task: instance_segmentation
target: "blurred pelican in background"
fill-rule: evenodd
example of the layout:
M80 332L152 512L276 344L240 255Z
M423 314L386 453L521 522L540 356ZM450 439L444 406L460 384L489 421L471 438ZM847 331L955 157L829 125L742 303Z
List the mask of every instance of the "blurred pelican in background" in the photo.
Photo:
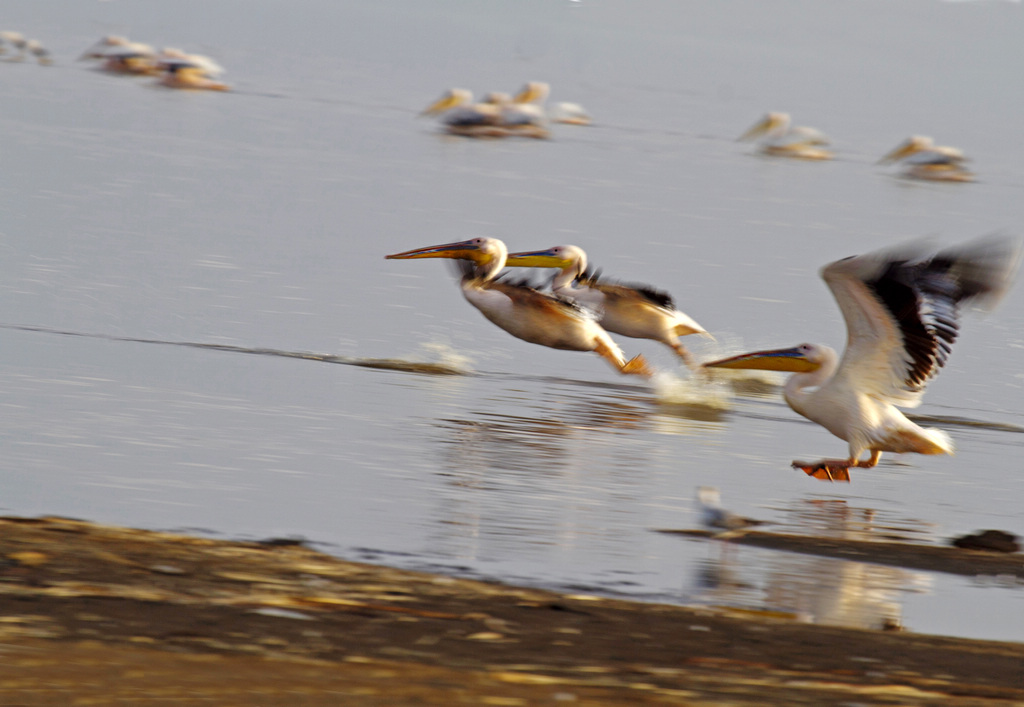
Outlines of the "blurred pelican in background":
M53 64L52 57L48 49L42 45L40 41L35 39L31 39L26 42L25 49L28 53L32 54L40 65L49 66Z
M559 102L554 104L548 115L551 122L575 125L591 125L593 121L592 117L587 110L577 103L565 102Z
M447 133L468 137L502 137L517 136L539 138L549 137L545 116L541 105L547 94L547 85L532 81L514 96L500 92L489 92L481 102L475 102L472 91L461 88L451 88L422 112L420 116L439 116Z
M150 45L131 41L126 37L115 35L109 35L102 38L83 52L79 60L95 59L102 61L100 68L106 72L134 75L155 75L160 71L157 65L157 52Z
M499 280L498 275L506 263L507 247L498 239L482 237L464 241L426 247L386 256L387 259L446 258L459 260L462 273L460 284L464 297L490 321L514 336L529 342L557 349L580 351L593 351L613 365L621 373L650 377L652 373L643 357L639 355L627 361L621 350L590 312L562 298L542 293L530 287Z
M19 51L19 54L23 54L28 40L24 36L21 32L6 30L0 32L0 54L7 54L7 45Z
M27 38L19 32L9 31L1 31L0 36L0 54L6 54L5 44L10 46L19 52L10 58L10 62L22 62L29 55L34 56L40 65L52 65L52 58L49 51L45 48L39 40Z
M847 347L841 360L832 348L806 343L793 348L749 353L705 364L709 367L793 371L784 388L784 397L792 409L849 443L849 456L845 459L827 459L812 463L793 461L793 466L821 480L848 481L850 467L876 467L882 453L954 454L953 443L946 431L919 427L896 408L918 406L926 386L946 362L959 331L958 316L961 305L973 301L980 305L993 305L1012 283L1021 259L1021 238L991 236L931 255L920 243L841 260L822 268L822 276L839 305L847 327Z
M698 333L711 337L706 330L687 315L676 309L670 295L646 285L624 284L599 280L599 274L588 272L586 251L574 245L562 245L543 250L514 253L508 256L507 265L513 267L544 267L561 269L552 282L552 291L557 295L571 299L595 311L603 328L610 332L633 338L651 339L668 345L691 368L696 367L692 355L677 339L681 336Z
M966 157L960 149L946 146L936 146L930 137L915 135L910 137L880 159L878 164L888 164L899 161L907 168L902 174L912 178L935 181L947 181L964 182L974 180L974 175L965 168Z
M739 142L763 138L760 142L760 151L767 155L813 160L827 160L833 157L833 153L823 147L829 144L828 138L817 129L801 126L791 126L790 114L778 112L770 112L738 138Z

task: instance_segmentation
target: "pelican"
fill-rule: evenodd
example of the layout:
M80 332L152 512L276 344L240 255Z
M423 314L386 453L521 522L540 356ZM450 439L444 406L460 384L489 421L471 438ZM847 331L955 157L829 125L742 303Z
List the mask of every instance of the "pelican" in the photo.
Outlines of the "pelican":
M160 72L156 62L157 52L150 45L131 41L126 37L114 35L109 35L100 39L80 56L78 60L93 59L103 59L102 68L106 72L138 75L152 75Z
M529 287L501 281L496 278L506 263L507 249L503 242L493 238L481 237L464 241L421 248L386 256L386 259L446 258L459 259L463 274L460 284L464 297L490 321L514 336L529 342L558 349L595 352L610 363L621 373L648 377L653 374L641 354L627 361L620 348L590 313L562 298L541 293Z
M907 166L905 175L913 178L936 181L972 181L974 175L963 167L967 159L961 150L951 147L935 145L931 137L913 135L881 158L878 164L887 164L900 161Z
M823 267L821 274L839 305L848 329L847 347L841 360L830 347L805 343L793 348L755 352L703 364L707 367L774 370L794 372L784 386L784 398L792 409L849 443L849 457L842 460L827 459L812 463L793 461L793 466L820 480L849 481L850 467L876 467L882 453L954 454L952 439L942 430L918 427L896 408L918 406L927 383L945 363L958 333L959 305L972 301L981 306L993 306L1013 280L1021 258L1021 238L990 236L931 255L920 242L894 249L844 259Z
M44 47L39 40L31 39L26 42L24 50L36 57L38 64L45 66L50 66L53 62L49 50Z
M164 48L156 60L157 67L164 72L159 84L173 88L227 91L229 87L215 78L226 71L218 63L206 56L186 53L178 49Z
M473 93L469 89L453 88L447 91L436 101L421 112L421 116L439 115L448 133L469 137L505 137L507 132L502 125L501 115L502 105L511 100L507 95L498 93L489 94L482 103L474 103Z
M28 40L19 32L6 30L0 32L0 54L6 53L6 50L3 46L5 43L18 50L21 57L24 54Z
M0 32L0 54L5 53L2 46L5 42L9 44L14 48L18 50L18 54L10 58L9 61L16 62L21 62L30 54L35 57L40 65L52 65L52 59L49 52L42 44L39 40L26 38L22 33L8 31Z
M531 128L544 128L547 122L547 118L544 105L550 92L549 84L537 81L529 81L512 97L511 102L502 108L502 119L504 124L509 127L522 129Z
M586 109L577 103L565 102L559 102L554 105L549 113L549 119L553 122L582 126L591 125L593 121L592 117Z
M601 326L608 331L629 337L651 339L666 344L692 369L695 365L692 355L678 340L681 335L698 334L710 336L706 330L687 315L676 309L670 295L643 285L632 285L601 281L598 276L587 271L587 255L581 248L573 245L562 245L543 250L510 254L506 265L514 267L548 267L561 269L552 282L552 290L557 295L571 299L597 312Z
M534 100L525 87L515 98L500 92L489 92L482 101L475 104L472 92L468 89L452 88L447 91L436 101L421 112L420 116L439 115L448 133L468 137L505 137L514 135L541 138L549 137L542 120L537 119L538 106L524 99Z
M817 129L801 126L791 126L790 114L777 112L770 112L738 138L739 141L748 141L762 136L766 137L761 143L761 152L768 155L813 160L827 160L832 158L832 153L821 146L829 144L827 137Z

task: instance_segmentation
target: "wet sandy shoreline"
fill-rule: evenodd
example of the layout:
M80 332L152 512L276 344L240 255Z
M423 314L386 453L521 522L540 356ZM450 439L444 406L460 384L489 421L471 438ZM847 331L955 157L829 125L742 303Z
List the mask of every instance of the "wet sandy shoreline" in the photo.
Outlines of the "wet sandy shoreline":
M0 703L24 705L201 703L278 705L473 704L518 705L551 704L820 704L836 702L887 704L1001 704L1024 701L1024 644L814 626L755 612L716 611L556 593L347 562L290 542L233 542L105 526L60 518L4 518L0 528Z

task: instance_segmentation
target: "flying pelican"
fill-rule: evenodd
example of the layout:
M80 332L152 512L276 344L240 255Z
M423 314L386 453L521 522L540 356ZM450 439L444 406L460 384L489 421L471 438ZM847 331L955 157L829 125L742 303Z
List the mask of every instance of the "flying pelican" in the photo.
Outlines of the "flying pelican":
M501 281L496 278L506 263L507 249L503 242L493 238L481 237L464 241L421 248L386 256L386 259L446 258L459 259L463 275L460 284L464 297L490 321L514 336L529 342L562 350L593 351L608 361L621 373L651 377L652 373L641 354L627 361L620 348L590 313L562 298L541 293L529 287Z
M887 164L900 161L908 167L904 174L913 178L936 181L972 181L975 176L963 166L967 159L960 149L944 146L936 146L930 137L914 135L910 137L880 159L878 164Z
M692 369L695 365L692 354L678 341L678 337L696 333L711 336L705 329L684 313L676 309L670 295L647 286L602 282L597 275L587 272L587 255L581 248L573 245L562 245L543 250L510 254L506 265L514 267L548 267L561 269L552 282L552 290L557 295L571 299L597 312L601 326L608 331L629 337L650 339L667 344Z
M918 406L927 383L945 363L958 333L958 308L969 301L992 306L1011 283L1021 260L1021 238L990 236L931 255L920 242L894 249L844 259L823 267L821 274L841 309L848 331L847 347L841 360L832 348L806 343L793 348L750 353L704 364L708 367L794 371L784 386L784 397L791 408L849 443L849 458L811 463L793 461L793 466L820 480L849 481L850 467L874 468L883 452L933 454L953 454L953 442L943 430L918 427L896 408Z
M832 158L833 154L821 146L829 144L827 137L817 129L801 126L791 126L789 113L770 112L738 138L739 141L748 141L762 136L766 137L761 143L761 152L768 155L813 160L827 160Z
M213 60L206 56L186 53L178 49L164 48L156 60L157 67L164 72L159 84L173 88L227 91L230 87L215 79L226 70Z

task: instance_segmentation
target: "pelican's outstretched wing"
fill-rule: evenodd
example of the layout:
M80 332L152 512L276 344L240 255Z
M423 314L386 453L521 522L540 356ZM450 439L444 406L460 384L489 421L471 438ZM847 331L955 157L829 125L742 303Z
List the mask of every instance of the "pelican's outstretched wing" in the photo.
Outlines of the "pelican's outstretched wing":
M901 248L844 259L826 266L820 273L834 295L846 322L848 334L847 347L835 376L847 379L854 387L874 397L909 407L917 405L928 382L945 363L958 334L958 314L960 305L972 300L981 305L993 304L1008 287L1020 263L1021 240L1002 236L988 236L959 247L928 255L923 242Z

